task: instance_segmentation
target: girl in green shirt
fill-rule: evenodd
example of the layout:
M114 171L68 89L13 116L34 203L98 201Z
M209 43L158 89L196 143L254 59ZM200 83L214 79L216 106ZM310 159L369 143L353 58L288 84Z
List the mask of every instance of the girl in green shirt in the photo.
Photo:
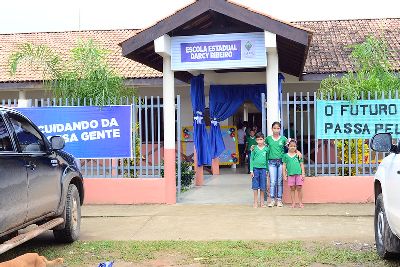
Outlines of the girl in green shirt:
M288 186L289 184L291 190L291 194L292 208L296 207L295 206L295 191L297 190L299 202L299 208L303 208L304 206L302 202L302 188L305 176L305 171L304 167L303 158L300 158L297 153L297 142L294 140L289 140L289 149L288 153L283 156L283 176L285 181L288 181Z
M276 204L279 208L283 206L282 201L283 186L282 173L282 158L284 154L284 149L286 145L287 141L286 137L280 135L281 127L280 122L274 122L272 125L272 129L273 135L266 138L266 142L270 150L268 158L268 164L270 183L270 202L267 207L272 207Z

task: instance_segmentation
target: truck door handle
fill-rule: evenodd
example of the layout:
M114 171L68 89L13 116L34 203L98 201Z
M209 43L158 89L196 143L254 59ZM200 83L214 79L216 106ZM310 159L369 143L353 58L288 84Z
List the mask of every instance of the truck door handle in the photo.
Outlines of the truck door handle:
M32 169L30 170L35 170L36 166L34 163L30 162L29 163L24 165L26 167Z

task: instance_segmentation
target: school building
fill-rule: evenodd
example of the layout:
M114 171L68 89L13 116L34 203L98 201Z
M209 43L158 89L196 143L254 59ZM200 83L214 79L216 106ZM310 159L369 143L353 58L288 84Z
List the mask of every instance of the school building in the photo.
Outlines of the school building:
M219 175L220 171L229 172L227 167L237 163L237 138L225 139L226 132L235 137L235 126L244 121L261 128L264 133L271 134L271 122L282 121L283 131L299 140L299 148L304 155L307 176L304 203L326 203L331 202L352 203L373 201L373 174L378 164L378 157L368 149L368 139L363 139L357 152L362 154L362 159L352 162L345 158L343 153L352 153L340 146L338 140L318 139L316 135L316 120L318 116L315 106L316 94L322 80L330 75L340 76L355 69L350 57L352 44L361 43L370 35L384 38L388 45L390 62L395 72L400 71L400 18L289 22L282 21L228 0L198 0L145 29L24 33L0 35L0 104L7 106L39 106L54 105L59 101L43 88L41 72L23 64L14 76L9 75L8 58L22 43L44 44L65 56L74 47L79 39L92 39L98 44L111 51L108 60L111 66L125 78L126 85L137 90L138 100L133 105L133 123L139 127L133 138L139 139L139 157L134 160L124 159L85 160L83 164L87 203L131 204L140 203L176 203L181 189L180 178L176 183L176 172L182 161L194 162L196 185L201 186L204 182L204 175ZM210 138L211 161L204 155L206 126L214 137ZM62 105L76 104L76 99L62 100ZM221 147L221 140L225 141L225 148ZM196 141L199 145L197 151L194 149Z

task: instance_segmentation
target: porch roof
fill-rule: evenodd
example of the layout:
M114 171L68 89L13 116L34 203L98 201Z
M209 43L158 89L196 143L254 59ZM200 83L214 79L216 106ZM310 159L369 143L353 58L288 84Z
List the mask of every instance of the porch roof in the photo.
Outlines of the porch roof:
M302 74L312 36L312 32L301 27L290 23L281 21L228 0L198 0L179 10L172 15L167 17L150 27L139 32L135 35L121 43L122 51L123 56L131 59L146 65L161 72L163 63L162 57L155 52L154 45L154 40L166 34L170 36L184 36L208 34L257 32L268 31L277 35L277 48L279 59L279 66L281 71L298 77ZM188 72L176 72L174 76L183 81L187 81L193 76ZM245 69L240 71L264 71L265 69ZM235 70L221 70L222 72Z

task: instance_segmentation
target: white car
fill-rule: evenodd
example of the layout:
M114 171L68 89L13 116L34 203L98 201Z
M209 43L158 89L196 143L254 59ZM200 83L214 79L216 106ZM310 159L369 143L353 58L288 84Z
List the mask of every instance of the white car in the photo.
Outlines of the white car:
M385 157L379 166L375 175L374 183L375 201L375 218L374 222L376 246L379 256L383 258L388 258L400 253L400 167L400 143L397 145L393 145L391 134L387 133L377 134L371 139L371 147L374 151L381 152L392 152L387 156Z

